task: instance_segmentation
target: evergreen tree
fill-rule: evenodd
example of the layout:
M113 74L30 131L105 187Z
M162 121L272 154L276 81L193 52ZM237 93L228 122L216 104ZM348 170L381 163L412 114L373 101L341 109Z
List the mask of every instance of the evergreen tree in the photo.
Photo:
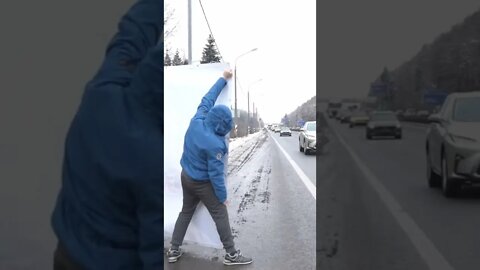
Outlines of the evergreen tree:
M380 76L380 81L384 83L389 83L391 81L391 77L390 73L386 67L385 67L381 75Z
M174 66L183 65L183 60L180 58L178 49L177 49L173 59L173 64Z
M204 64L205 63L216 63L220 62L220 55L215 45L215 41L211 34L208 36L207 43L203 49L202 58L200 62L200 63Z
M170 66L172 65L172 61L169 54L169 52L167 49L164 59L164 66Z

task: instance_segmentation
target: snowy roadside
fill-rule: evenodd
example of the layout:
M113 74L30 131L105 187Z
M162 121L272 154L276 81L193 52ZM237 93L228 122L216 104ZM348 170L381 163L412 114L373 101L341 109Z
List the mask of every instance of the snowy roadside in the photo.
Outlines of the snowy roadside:
M263 132L264 131L260 131L255 133L244 137L234 138L229 140L229 151L231 152L235 150L236 148L241 147L247 147L247 148L252 145L251 144L255 142Z

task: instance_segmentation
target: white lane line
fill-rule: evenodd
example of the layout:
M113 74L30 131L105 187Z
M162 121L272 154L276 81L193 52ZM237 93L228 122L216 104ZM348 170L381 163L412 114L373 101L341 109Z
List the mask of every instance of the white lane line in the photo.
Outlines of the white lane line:
M309 178L301 169L297 164L291 157L283 148L270 132L269 131L270 136L275 142L279 148L291 165L308 190L311 194L316 201L316 187Z
M344 140L336 130L332 128L333 131L342 144L350 154L364 175L368 182L379 195L384 204L385 204L396 220L407 235L423 259L431 270L452 270L454 269L420 228L401 206L399 203L367 166L365 165L354 151Z

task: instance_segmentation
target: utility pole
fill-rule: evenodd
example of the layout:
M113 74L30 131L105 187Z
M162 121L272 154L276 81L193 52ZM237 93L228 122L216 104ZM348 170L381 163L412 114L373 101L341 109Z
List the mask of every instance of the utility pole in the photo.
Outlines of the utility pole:
M253 52L257 50L257 48L254 48L236 57L234 64L234 77L235 83L234 83L235 101L235 107L234 118L234 122L236 123L238 122L237 105L237 67L237 62L239 58L249 53ZM192 0L188 0L190 1Z
M191 66L192 62L192 3L191 1L193 0L188 0L188 62Z
M249 100L250 100L249 97L249 92L248 90L247 97L247 102L248 104L247 109L248 107L247 112L247 134L251 133L250 132L250 108L249 103L250 105Z
M237 74L236 76L237 72L236 65L235 63L234 72L234 80L235 84L234 82L235 105L235 109L234 114L235 122L237 122L238 121L237 116Z
M253 102L252 110L253 112L253 118L256 119L255 116L255 103Z

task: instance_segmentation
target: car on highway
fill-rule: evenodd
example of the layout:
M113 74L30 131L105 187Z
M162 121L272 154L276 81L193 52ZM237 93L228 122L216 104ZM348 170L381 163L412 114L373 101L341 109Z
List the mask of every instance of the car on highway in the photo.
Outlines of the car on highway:
M406 120L410 120L414 118L415 117L417 113L415 109L411 108L407 108L409 109L406 109L402 115L401 114L402 118L402 119Z
M306 156L311 151L316 151L316 121L309 121L304 124L304 125L299 134L299 152L304 152Z
M348 111L345 111L343 114L341 120L340 118L340 123L350 123L350 119L352 115L352 112Z
M366 112L362 111L357 111L353 112L350 118L349 125L350 128L361 125L363 126L367 124L369 120L369 117Z
M330 101L329 100L327 109L327 113L330 119L331 118L336 118L337 115L339 111L342 107L342 102L340 101Z
M340 121L342 119L344 112L344 110L338 110L335 116L335 119Z
M420 118L427 118L430 114L428 110L419 110L418 112L417 110L416 116Z
M279 133L281 131L281 127L280 126L276 126L274 129L275 134L276 133Z
M278 135L283 136L292 136L292 132L291 132L290 128L286 127L283 127L279 133L281 133Z
M392 136L398 139L402 139L402 128L400 123L397 117L395 112L389 111L375 111L370 114L369 120L366 129L366 137L368 140L372 139L376 136Z
M480 92L469 92L465 93L452 93L445 100L439 113L431 115L429 119L431 123L427 133L426 144L426 156L427 164L426 169L427 173L428 185L432 187L440 186L444 195L447 197L455 196L459 190L464 185L469 185L480 184Z

